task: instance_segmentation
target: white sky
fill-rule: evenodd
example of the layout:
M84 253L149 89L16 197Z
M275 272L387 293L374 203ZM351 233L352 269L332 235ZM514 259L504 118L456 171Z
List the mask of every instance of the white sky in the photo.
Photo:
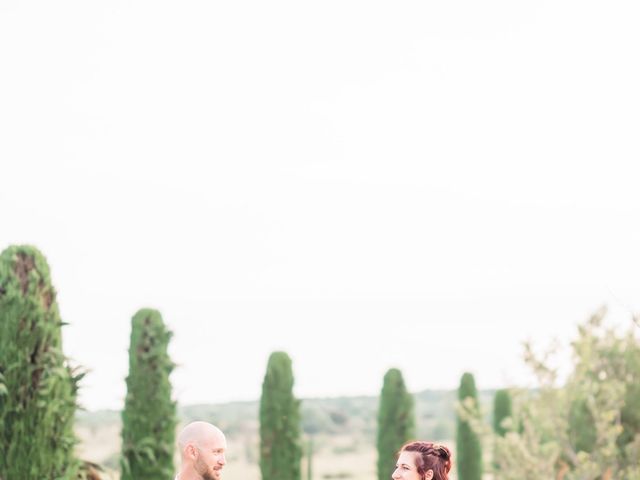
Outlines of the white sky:
M529 337L544 345L554 336L568 341L578 323L604 302L610 306L612 322L627 323L629 310L640 311L640 135L640 4L635 1L345 1L64 1L60 2L3 0L0 7L0 249L17 242L37 245L49 259L63 317L66 354L89 369L80 398L88 409L121 407L124 395L130 318L140 306L158 307L175 334L170 353L179 365L173 376L176 398L183 404L258 398L269 352L284 348L293 357L298 396L378 394L386 368L401 367L410 389L455 388L464 370L474 371L480 389L529 381L521 362L521 342Z

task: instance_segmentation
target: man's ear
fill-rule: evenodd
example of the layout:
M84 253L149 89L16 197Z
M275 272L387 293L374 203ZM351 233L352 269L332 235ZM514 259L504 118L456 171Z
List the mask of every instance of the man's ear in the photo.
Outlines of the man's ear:
M197 458L197 453L198 453L196 448L193 444L189 444L186 448L188 454L190 458L194 459Z
M424 480L432 480L432 479L434 475L434 471L431 469L429 469L425 474Z

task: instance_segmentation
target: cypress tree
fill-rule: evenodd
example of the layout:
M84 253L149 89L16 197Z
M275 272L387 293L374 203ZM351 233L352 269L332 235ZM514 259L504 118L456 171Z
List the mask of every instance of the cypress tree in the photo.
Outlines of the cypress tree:
M388 480L395 467L396 455L402 445L413 437L415 429L414 406L413 397L407 390L400 370L394 368L389 370L384 376L380 399L378 415L377 450L378 455L377 466L378 480Z
M122 435L121 480L172 480L174 475L173 460L175 429L177 424L176 405L171 398L171 385L169 376L174 366L166 351L172 334L166 327L159 312L151 309L141 309L132 317L129 357L129 374L126 380L127 392L124 409L122 413Z
M495 395L494 400L493 424L494 432L498 435L503 436L506 434L506 430L502 425L502 421L512 415L512 408L511 397L508 390L504 389L502 390L498 390Z
M302 457L300 403L294 396L292 391L294 382L291 358L284 352L273 352L269 358L266 373L263 381L259 415L260 419L260 465L262 480L301 480L301 461Z
M70 368L63 354L61 332L62 323L56 300L56 293L51 283L49 267L44 257L37 249L27 246L12 246L0 253L0 478L13 480L72 479L77 475L79 464L72 451L76 442L73 430L78 382L82 376Z
M456 444L458 476L458 480L481 480L482 474L482 456L480 440L467 421L462 419L457 415L457 427ZM478 397L473 375L469 373L464 373L461 379L458 395L460 402L462 402L469 397L473 400L477 414L479 415L478 402Z

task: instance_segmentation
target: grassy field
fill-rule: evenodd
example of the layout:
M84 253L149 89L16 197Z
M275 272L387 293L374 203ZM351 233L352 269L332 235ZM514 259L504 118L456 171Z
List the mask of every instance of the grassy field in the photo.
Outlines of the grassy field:
M333 479L356 480L371 480L375 478L375 448L369 444L358 444L349 436L323 436L315 440L315 452L312 461L313 480L329 480ZM76 429L81 441L78 447L78 454L84 460L88 460L105 466L107 475L110 480L118 480L117 464L120 447L120 434L119 425L111 425L107 427L95 428L80 427ZM228 446L227 462L223 476L225 480L260 480L259 466L257 462L258 444L257 438L228 437ZM303 476L306 480L307 467L305 458L302 466ZM176 466L180 465L176 454Z
M314 441L314 454L312 460L312 480L376 480L376 453L373 444L359 440L347 435L319 435ZM81 442L78 447L78 452L81 458L107 466L106 477L110 480L118 480L117 461L120 447L119 426L114 425L107 428L91 429L84 427L77 429ZM249 438L229 437L227 463L223 475L223 480L260 480L260 474L257 462L257 438ZM306 479L307 466L305 457L302 464L303 479ZM444 441L448 446L453 447L453 441ZM180 463L176 457L176 467ZM455 480L455 474L450 479Z
M306 438L313 437L312 480L376 480L376 453L375 448L377 397L341 397L328 399L305 399L302 403L302 427ZM205 420L220 426L227 435L228 445L227 465L223 476L225 480L260 480L258 461L258 403L254 401L212 405L199 405L180 407L179 414L182 424L195 420ZM80 440L78 451L80 458L105 466L108 480L118 480L120 441L120 412L114 411L79 412L76 424L76 431ZM453 438L455 423L454 406L456 391L425 391L415 394L416 406L416 427L419 438L439 441L454 450L455 441L441 439ZM486 412L493 396L493 391L480 391L480 399ZM306 480L306 458L302 467L302 479ZM454 470L450 480L455 480L455 456L454 452ZM180 463L176 457L176 466Z

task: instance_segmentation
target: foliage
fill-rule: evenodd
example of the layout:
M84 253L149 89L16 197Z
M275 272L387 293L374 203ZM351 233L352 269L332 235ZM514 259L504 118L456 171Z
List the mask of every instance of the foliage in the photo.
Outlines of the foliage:
M129 354L129 374L126 380L127 390L124 409L122 413L122 480L171 480L174 474L173 455L177 420L175 403L171 399L171 387L169 376L174 366L167 353L168 346L172 333L166 328L159 311L143 308L132 317L131 336Z
M549 364L556 349L552 349L544 356L535 355L530 344L526 346L525 360L537 376L539 387L535 392L520 392L514 399L513 420L507 423L508 431L504 437L496 437L495 462L497 466L495 478L499 480L532 480L542 478L554 478L560 480L639 480L640 430L638 423L640 412L638 385L640 381L640 343L632 330L621 336L613 329L602 326L606 310L602 309L578 328L578 336L572 344L573 369L563 386L558 386L558 372Z
M497 391L494 398L493 425L494 431L497 435L504 436L507 430L502 424L504 420L511 417L512 413L512 407L511 396L508 390L504 389Z
M262 387L259 416L260 420L260 467L263 480L301 480L301 463L302 453L300 403L293 395L293 387L294 381L291 358L284 352L275 352L270 355Z
M469 419L459 415L457 421L456 439L457 469L459 480L481 480L482 476L482 452L480 438L478 434L473 430ZM480 419L480 412L478 402L478 396L473 375L467 372L462 375L458 392L458 398L462 405L464 405L470 417Z
M377 464L378 480L388 480L395 467L396 455L400 448L415 435L414 401L412 396L407 390L400 369L390 369L384 376L378 415L377 450L378 457Z
M55 291L51 284L49 267L44 257L37 249L27 246L12 246L3 251L0 257L0 478L30 480L75 478L80 464L73 453L76 440L73 430L78 383L83 374L71 369L63 355L61 333L62 323L57 304Z

